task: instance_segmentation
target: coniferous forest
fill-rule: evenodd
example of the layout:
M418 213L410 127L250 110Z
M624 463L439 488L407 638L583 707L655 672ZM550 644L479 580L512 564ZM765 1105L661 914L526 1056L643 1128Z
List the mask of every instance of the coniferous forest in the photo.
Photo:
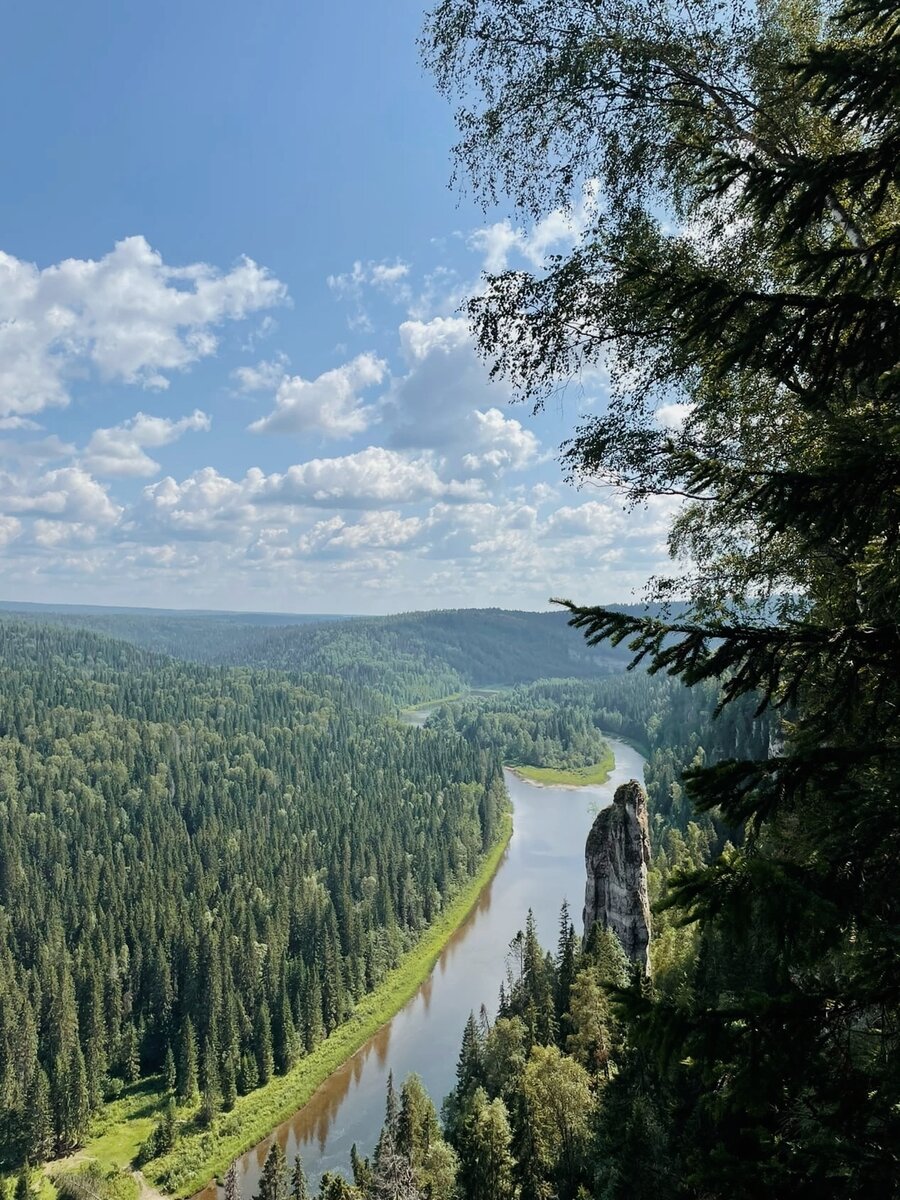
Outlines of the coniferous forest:
M464 741L361 714L341 681L181 664L89 632L4 620L0 625L0 709L2 916L0 1011L0 1153L6 1166L56 1156L79 1145L103 1100L142 1075L162 1073L179 1101L198 1100L205 1121L298 1060L347 1018L356 1000L373 988L476 867L497 836L504 799L497 756Z

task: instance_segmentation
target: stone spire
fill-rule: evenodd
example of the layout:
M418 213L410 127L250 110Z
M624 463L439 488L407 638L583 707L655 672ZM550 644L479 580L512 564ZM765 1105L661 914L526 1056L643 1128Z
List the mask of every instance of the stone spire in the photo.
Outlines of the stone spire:
M615 933L629 959L647 972L650 935L650 911L648 894L647 871L650 860L650 847L646 793L638 782L632 780L616 789L612 804L599 813L587 838L585 855L587 878L584 913L584 930L586 938L596 923Z

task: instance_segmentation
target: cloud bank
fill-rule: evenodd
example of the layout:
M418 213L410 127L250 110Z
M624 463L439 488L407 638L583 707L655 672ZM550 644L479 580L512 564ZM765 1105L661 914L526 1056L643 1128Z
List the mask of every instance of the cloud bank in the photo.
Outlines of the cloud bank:
M334 343L320 346L304 336L303 311L274 272L245 257L222 269L202 262L173 266L141 236L125 238L99 259L70 259L42 268L0 253L0 549L9 598L352 612L473 604L543 607L551 593L623 600L664 565L672 502L627 515L613 492L577 493L561 479L555 451L578 413L529 415L511 406L505 385L492 381L456 305L477 283L477 272L521 264L537 268L576 238L600 200L589 188L573 211L555 213L527 231L501 221L454 239L421 269L402 259L360 260L318 282L320 303L334 305ZM656 415L661 427L677 428L690 414L675 398ZM271 317L277 307L295 322L291 337ZM271 348L261 360L257 344L265 336ZM602 380L592 392L591 403L602 403Z

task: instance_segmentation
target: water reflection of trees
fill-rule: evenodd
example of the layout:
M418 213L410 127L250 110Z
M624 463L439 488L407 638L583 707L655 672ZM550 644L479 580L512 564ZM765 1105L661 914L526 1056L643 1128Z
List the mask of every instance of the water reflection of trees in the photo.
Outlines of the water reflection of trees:
M327 1164L322 1162L339 1114L350 1093L362 1087L375 1098L372 1103L371 1135L363 1134L360 1147L367 1152L377 1136L382 1114L382 1099L394 1022L387 1023L345 1064L327 1079L304 1107L274 1132L290 1161L298 1151L306 1160L312 1183ZM534 888L539 882L544 892L548 888L540 873L560 863L569 871L569 855L560 851L555 841L563 830L566 844L581 844L569 825L556 819L553 830L542 830L539 817L548 807L555 790L519 784L526 797L541 801L535 812L517 802L517 824L516 877L521 876L516 886L515 919L520 920L534 897ZM511 851L507 848L495 878L483 889L473 909L447 942L433 972L402 1012L411 1013L420 998L427 1018L438 995L434 990L436 977L444 988L465 985L467 979L450 971L469 936L489 913L496 898L501 915L510 905L509 884L496 890ZM608 802L617 783L633 775L640 775L644 762L635 750L616 742L616 770L607 784L585 790L585 799L598 796ZM256 1190L264 1161L273 1140L273 1135L249 1152L238 1163L240 1195L248 1200ZM211 1187L195 1196L192 1200L222 1200L222 1191ZM567 812L572 803L572 795L564 794L562 812ZM566 876L559 900L576 876ZM503 950L498 952L502 961L509 935L504 931ZM545 835L548 846L535 852L535 841L540 848ZM587 828L593 817L585 805ZM397 1026L398 1038L402 1038L403 1024Z

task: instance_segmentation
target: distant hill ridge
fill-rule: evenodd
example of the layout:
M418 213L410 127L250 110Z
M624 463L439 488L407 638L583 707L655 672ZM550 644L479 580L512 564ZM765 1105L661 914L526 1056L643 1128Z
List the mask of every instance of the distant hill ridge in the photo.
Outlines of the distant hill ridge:
M362 688L372 690L400 705L416 704L478 686L511 685L552 677L588 678L621 670L630 657L624 648L590 648L561 611L533 612L494 608L435 610L374 617L337 617L314 614L207 613L74 606L28 605L0 602L0 615L92 630L186 661L339 676ZM644 606L614 606L625 611L646 612Z
M109 616L132 616L169 618L173 619L210 618L236 623L260 625L279 624L293 625L314 622L352 619L352 615L312 613L288 613L206 609L172 609L137 606L128 606L73 604L55 604L36 602L0 600L0 612L10 612L18 615Z

